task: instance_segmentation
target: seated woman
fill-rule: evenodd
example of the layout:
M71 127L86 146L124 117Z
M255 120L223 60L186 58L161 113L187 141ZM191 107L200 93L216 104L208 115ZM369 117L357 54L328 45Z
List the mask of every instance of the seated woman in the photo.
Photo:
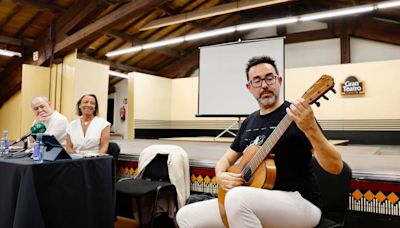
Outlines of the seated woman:
M84 94L78 101L76 106L77 114L81 117L75 120L70 123L67 129L66 149L68 153L79 153L89 155L87 154L93 155L106 154L108 148L110 133L110 123L106 120L98 116L98 102L96 96L93 94Z

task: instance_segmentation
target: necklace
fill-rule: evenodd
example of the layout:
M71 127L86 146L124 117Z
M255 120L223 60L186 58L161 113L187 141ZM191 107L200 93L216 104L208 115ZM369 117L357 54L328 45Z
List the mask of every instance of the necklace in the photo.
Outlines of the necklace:
M85 121L81 118L84 126L86 126L90 123L92 119Z

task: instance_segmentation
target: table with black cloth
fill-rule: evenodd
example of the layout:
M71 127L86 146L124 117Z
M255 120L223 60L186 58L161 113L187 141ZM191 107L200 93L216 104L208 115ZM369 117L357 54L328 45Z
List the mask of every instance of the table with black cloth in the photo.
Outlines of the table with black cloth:
M115 175L112 156L89 158L73 160L61 160L36 164L30 158L8 159L0 158L0 228L25 228L29 227L40 228L60 228L64 227L73 228L92 228L114 227Z

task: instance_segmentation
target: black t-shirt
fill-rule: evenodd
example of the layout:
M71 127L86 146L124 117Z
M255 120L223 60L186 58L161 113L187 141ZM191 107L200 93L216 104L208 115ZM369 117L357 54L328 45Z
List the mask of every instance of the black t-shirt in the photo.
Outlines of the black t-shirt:
M311 202L320 208L321 203L320 199L321 197L315 174L313 172L311 154L312 145L302 131L297 126L293 121L276 145L272 150L275 155L275 162L277 173L275 184L273 189L288 191L298 191L303 197ZM231 149L237 152L242 152L250 145L259 145L261 146L286 114L286 108L290 106L289 102L285 101L281 106L269 114L261 115L259 111L254 112L246 118L242 124L234 141L231 146Z

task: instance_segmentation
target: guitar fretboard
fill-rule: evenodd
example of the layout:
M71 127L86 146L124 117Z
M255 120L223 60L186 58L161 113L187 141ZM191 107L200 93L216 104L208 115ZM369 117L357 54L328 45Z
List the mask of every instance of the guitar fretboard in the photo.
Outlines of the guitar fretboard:
M242 177L251 169L253 173L256 169L265 159L282 136L293 121L290 117L286 114L283 119L282 119L274 130L260 148L250 161L248 162L247 167L243 169L241 173Z

